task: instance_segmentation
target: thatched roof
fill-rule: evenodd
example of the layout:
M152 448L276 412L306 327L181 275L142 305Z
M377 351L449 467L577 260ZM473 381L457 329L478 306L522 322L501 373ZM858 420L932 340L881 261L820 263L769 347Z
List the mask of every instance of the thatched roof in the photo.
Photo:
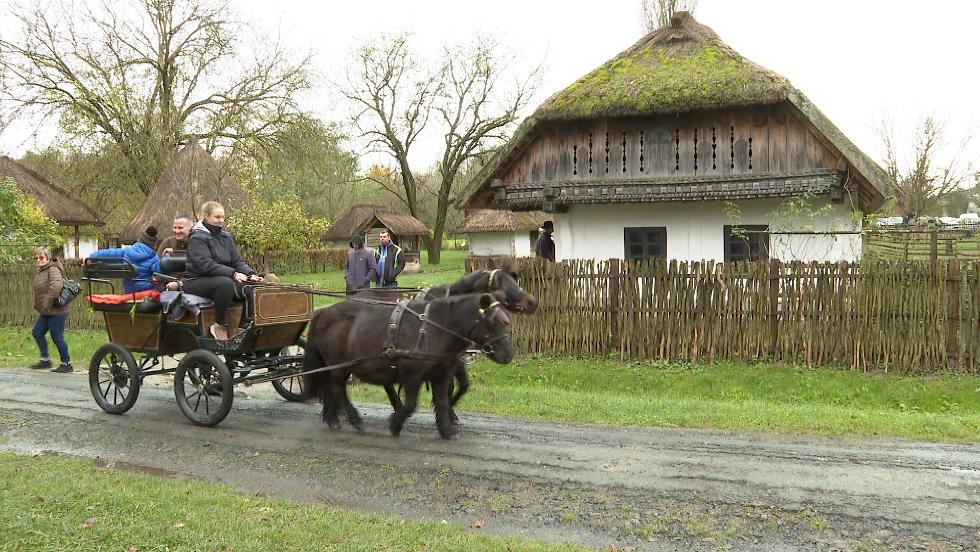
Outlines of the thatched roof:
M451 234L458 234L488 232L512 232L520 230L533 230L539 228L544 221L553 217L549 214L539 211L515 212L507 210L489 209L474 209L468 211L463 221L452 230Z
M168 236L173 218L178 213L196 216L201 205L208 201L219 201L230 212L252 204L251 200L241 185L230 177L227 172L196 140L192 140L176 154L172 162L160 177L138 213L122 232L121 238L123 242L134 241L146 227L152 225L158 228L161 238Z
M376 226L375 221L388 229L397 236L421 236L428 235L430 231L422 222L408 214L395 212L384 206L359 204L354 206L342 217L332 224L331 228L323 236L323 241L346 241L354 234L362 234L367 230Z
M6 156L1 156L0 161L0 177L9 177L13 179L20 190L35 199L48 216L52 218L62 225L71 226L81 226L85 225L104 226L95 210L60 186L52 182L45 176Z
M785 78L744 58L721 40L713 30L699 23L688 12L677 12L670 24L645 36L632 46L548 99L519 126L511 140L498 150L462 193L462 206L481 207L492 204L488 182L514 160L533 142L542 127L557 121L585 120L609 117L633 117L780 103L788 103L796 109L803 119L824 135L875 189L878 200L883 199L887 178L883 170L860 150L821 112Z

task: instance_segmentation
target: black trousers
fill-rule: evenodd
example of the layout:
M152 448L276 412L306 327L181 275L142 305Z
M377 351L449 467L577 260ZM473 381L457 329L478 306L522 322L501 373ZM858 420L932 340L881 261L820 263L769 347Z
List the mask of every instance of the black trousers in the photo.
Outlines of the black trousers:
M182 287L183 291L195 295L212 299L215 310L215 320L219 325L228 326L227 313L233 300L237 298L245 301L245 311L244 316L245 320L251 320L251 297L253 288L234 281L232 278L224 276L206 276L185 280Z

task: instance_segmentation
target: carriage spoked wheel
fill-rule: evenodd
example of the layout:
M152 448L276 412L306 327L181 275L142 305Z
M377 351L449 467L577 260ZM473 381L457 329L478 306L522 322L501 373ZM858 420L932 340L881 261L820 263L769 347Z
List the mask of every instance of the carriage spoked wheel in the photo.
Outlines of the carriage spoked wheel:
M286 400L292 402L304 402L303 378L300 376L295 377L289 377L279 380L274 380L271 382L277 393ZM307 342L306 337L300 337L296 345L284 348L280 351L279 355L291 355L304 354ZM302 369L302 363L299 363L298 369Z
M197 425L210 427L218 424L226 417L231 408L233 397L233 378L225 362L212 352L204 349L198 349L185 354L177 366L174 376L174 387L177 404L183 414L193 423Z
M91 393L96 402L105 412L116 415L126 413L135 403L139 394L141 380L139 368L132 354L127 349L115 343L109 342L100 347L93 356L89 368L89 380Z

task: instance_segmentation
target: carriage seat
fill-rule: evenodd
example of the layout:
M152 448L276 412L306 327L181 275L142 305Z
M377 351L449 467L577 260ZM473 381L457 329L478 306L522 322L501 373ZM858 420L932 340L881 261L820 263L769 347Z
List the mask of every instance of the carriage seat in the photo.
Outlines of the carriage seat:
M131 312L135 309L136 314L152 314L160 311L159 293L154 290L148 290L140 292L124 294L88 294L87 298L93 310L101 312Z
M168 256L160 259L160 269L163 274L172 275L182 274L186 269L186 257L180 257Z

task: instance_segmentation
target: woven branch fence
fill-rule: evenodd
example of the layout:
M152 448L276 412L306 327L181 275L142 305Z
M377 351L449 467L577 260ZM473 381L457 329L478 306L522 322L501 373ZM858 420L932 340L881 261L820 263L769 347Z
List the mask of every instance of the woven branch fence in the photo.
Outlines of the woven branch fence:
M951 370L980 375L980 264L952 260L933 266L927 262L800 263L784 264L777 261L757 263L577 261L547 263L534 259L519 259L516 264L523 288L538 296L542 307L536 315L515 317L513 336L519 351L553 355L616 356L625 360L657 359L679 361L765 360L813 365L839 365L862 370L896 371L920 374Z

